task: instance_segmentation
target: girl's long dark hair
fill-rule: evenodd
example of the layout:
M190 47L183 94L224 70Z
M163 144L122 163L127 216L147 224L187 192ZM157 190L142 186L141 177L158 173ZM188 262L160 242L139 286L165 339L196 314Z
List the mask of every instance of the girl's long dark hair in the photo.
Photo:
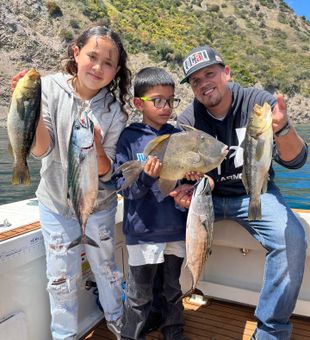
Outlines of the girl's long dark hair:
M126 112L124 108L126 100L129 95L129 89L131 81L131 73L127 66L127 61L128 57L121 40L118 34L109 28L105 26L93 26L84 31L78 38L72 41L69 45L67 49L67 57L63 61L63 70L68 73L74 77L76 77L77 73L77 64L74 58L74 47L76 46L80 49L87 44L88 40L92 37L107 37L112 40L117 48L119 53L119 57L118 66L120 67L117 73L114 78L107 86L111 93L113 97L112 103L116 101L117 97L116 92L118 92L119 101L120 101L122 110Z

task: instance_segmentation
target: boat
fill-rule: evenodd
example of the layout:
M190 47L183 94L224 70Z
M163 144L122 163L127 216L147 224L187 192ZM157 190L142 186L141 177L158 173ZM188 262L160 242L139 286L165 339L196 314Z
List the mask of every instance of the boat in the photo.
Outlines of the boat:
M256 325L253 313L254 307L257 303L262 281L265 249L257 242L236 222L228 221L215 222L213 248L197 287L206 295L206 299L195 295L184 301L185 311L185 330L190 339L250 339ZM0 339L17 340L50 340L50 319L48 295L46 289L47 281L46 276L44 244L39 222L38 201L34 198L0 206ZM81 246L82 276L78 290L79 302L81 306L79 316L79 339L114 339L113 335L105 328L104 316L98 305L98 296L91 284L94 280L84 252ZM308 247L304 278L293 316L294 331L297 328L297 334L293 333L293 339L301 339L310 338L310 250ZM119 198L115 227L116 249L116 260L125 277L127 266L127 253L122 232L123 199ZM310 234L310 210L293 210L302 223L309 238ZM186 291L192 285L188 270L183 267L181 278L182 291ZM150 335L148 339L161 339L159 332Z

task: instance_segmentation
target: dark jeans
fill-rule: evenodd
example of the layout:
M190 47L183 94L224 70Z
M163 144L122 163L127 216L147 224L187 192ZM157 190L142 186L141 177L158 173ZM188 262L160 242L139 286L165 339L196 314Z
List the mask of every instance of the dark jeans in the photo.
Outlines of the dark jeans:
M162 282L161 305L161 310L163 318L163 333L165 329L182 329L184 322L182 301L176 302L182 293L179 281L183 259L173 255L164 255L165 261L161 264L150 264L139 266L129 266L127 275L126 294L123 317L122 339L144 339L142 332L143 327L152 308L153 294L153 285L158 266L162 266Z

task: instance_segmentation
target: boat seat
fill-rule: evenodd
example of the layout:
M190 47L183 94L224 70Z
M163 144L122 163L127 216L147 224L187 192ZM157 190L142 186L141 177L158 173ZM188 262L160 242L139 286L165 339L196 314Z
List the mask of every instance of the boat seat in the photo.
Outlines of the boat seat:
M234 221L230 220L222 220L214 223L214 239L213 244L219 246L229 247L233 248L255 250L262 250L263 248L260 243L255 240L240 224ZM310 225L307 221L309 218L306 220L306 216L302 216L310 213L305 211L303 212L299 211L297 216L302 223L306 232L309 241L310 239ZM307 256L310 256L310 245L307 249Z

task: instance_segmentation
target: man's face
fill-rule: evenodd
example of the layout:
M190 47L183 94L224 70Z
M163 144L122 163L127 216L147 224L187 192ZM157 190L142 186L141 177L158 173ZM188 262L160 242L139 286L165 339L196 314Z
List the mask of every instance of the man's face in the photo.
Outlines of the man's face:
M223 67L223 66L216 64L204 68L193 73L189 78L189 83L197 100L201 103L208 109L212 112L212 108L215 109L222 106L227 100L230 100L229 91L227 87L227 83L230 79L230 71L228 66Z

